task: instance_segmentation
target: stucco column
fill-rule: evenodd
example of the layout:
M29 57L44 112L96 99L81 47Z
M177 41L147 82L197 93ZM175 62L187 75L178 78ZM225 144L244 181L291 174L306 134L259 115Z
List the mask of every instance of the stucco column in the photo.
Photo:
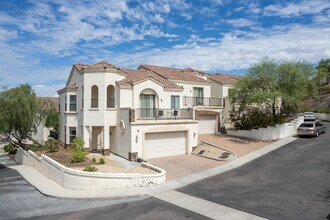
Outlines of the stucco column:
M89 127L87 126L83 126L83 137L85 144L85 148L88 149L90 148L90 136Z
M109 146L110 141L110 137L109 126L104 126L103 129L103 142L102 151L104 155L109 155L110 153L110 144Z

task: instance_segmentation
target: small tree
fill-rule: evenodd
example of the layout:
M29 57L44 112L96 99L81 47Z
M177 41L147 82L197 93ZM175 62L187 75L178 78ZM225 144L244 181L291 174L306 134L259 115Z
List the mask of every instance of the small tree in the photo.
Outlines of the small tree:
M32 89L30 85L23 85L0 93L0 133L4 134L13 145L18 146L23 146L22 143L23 139L30 137L32 130L35 126L35 118L37 110L37 100L35 94Z
M37 99L35 94L33 90L30 85L26 84L12 89L0 92L0 133L6 136L10 142L17 147L19 146L24 147L22 142L25 138L29 138L31 140L36 144L41 147L43 146L37 141L33 139L32 136L33 132L35 132L38 126L43 122L45 122L47 127L58 127L58 116L56 112L56 118L54 111L56 111L52 103L48 101L44 100L42 101Z
M315 76L315 71L312 65L299 61L286 61L278 62L273 60L265 59L264 60L254 65L248 69L246 76L241 78L230 92L229 96L232 103L231 118L233 122L237 121L237 118L244 118L244 121L249 122L250 125L245 127L251 128L251 126L258 125L260 118L254 116L260 114L267 118L265 125L271 125L282 122L282 113L285 111L295 111L306 96L314 94L316 91L316 86L314 81L312 80Z
M317 70L317 76L316 74L315 80L317 85L322 86L323 81L324 79L326 80L329 76L330 78L330 59L321 59L321 60L316 68Z
M50 152L57 152L59 149L59 141L55 139L51 138L50 138L46 141L45 145L46 149Z
M84 141L83 139L79 137L75 137L72 144L72 149L73 149L71 157L71 162L75 163L80 162L86 161L85 160L86 156L86 152L84 150Z

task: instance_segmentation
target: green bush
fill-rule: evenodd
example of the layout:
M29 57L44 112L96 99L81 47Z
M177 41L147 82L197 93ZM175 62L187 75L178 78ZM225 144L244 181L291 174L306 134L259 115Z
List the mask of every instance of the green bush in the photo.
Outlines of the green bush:
M102 158L101 157L98 163L101 164L105 164L105 160Z
M248 130L256 128L271 126L282 123L284 121L284 117L282 116L273 117L272 115L259 109L255 108L251 109L237 109L239 110L232 109L230 112L230 118L233 123L234 121L234 127L237 129L244 130Z
M316 110L316 112L321 113L325 113L330 114L330 108L320 108Z
M50 138L46 141L45 145L46 149L50 152L55 152L59 151L59 141L55 139L51 138Z
M30 150L34 152L36 152L44 150L45 149L35 144L31 144L29 147Z
M14 145L10 144L8 144L3 147L3 148L5 152L9 152L10 150L14 148Z
M92 158L92 162L96 163L96 159L94 158Z
M17 152L17 148L11 148L8 152L8 154L13 155L11 154L16 154Z
M83 139L79 137L75 137L72 144L72 149L73 149L71 157L71 162L76 163L85 161L86 157L86 152L84 150L84 143Z
M84 150L84 141L83 139L79 137L75 137L73 140L72 146L73 150Z
M77 151L73 151L71 157L71 162L75 163L84 162L86 158L86 152L79 150L75 150Z
M82 170L88 172L93 172L97 171L97 168L93 166L88 166L90 165L87 166Z

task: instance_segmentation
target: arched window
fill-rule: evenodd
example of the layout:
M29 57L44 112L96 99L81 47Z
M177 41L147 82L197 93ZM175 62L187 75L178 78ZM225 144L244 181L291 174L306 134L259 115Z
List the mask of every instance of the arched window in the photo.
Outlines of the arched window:
M98 88L95 84L93 87L92 85L91 92L91 108L98 108Z
M140 107L141 115L143 118L154 117L155 115L155 109L157 105L157 94L154 90L150 89L146 89L142 91L140 95Z
M115 89L113 85L109 85L107 88L107 108L114 108L115 106Z

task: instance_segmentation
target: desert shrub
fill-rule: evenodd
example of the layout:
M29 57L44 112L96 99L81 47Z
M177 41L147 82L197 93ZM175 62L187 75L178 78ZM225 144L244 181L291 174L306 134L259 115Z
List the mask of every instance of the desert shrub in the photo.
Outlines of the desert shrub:
M8 152L15 147L13 146L15 145L9 144L6 145L5 144L3 148L5 152Z
M316 111L316 112L321 113L325 113L330 114L330 108L318 108Z
M76 163L77 163L85 161L86 157L86 153L83 151L79 150L77 151L73 151L71 157L71 162Z
M16 154L17 152L17 148L14 147L12 148L8 151L8 154L13 155L11 154Z
M46 141L45 145L46 149L50 152L57 152L59 149L59 141L55 139L51 138L50 138Z
M92 162L96 163L96 159L94 158L92 158Z
M105 164L105 160L102 158L101 157L98 163L101 164Z
M79 137L75 137L72 144L72 149L73 149L71 157L71 162L76 163L85 161L86 157L86 152L84 150L84 143L83 139Z
M87 166L82 170L88 172L93 172L97 171L97 168L93 166L88 166L90 165Z
M284 121L284 117L280 116L278 116L275 118L270 114L266 112L260 110L260 109L255 108L253 109L249 109L241 110L243 109L234 110L234 109L230 111L230 118L233 123L234 121L234 126L236 129L247 130L255 128L265 127L274 125L277 123L281 123Z
M44 148L39 146L35 144L31 144L29 147L30 150L34 152L36 152L44 150Z
M73 150L84 150L84 141L83 139L79 137L75 137L73 140L72 147Z

